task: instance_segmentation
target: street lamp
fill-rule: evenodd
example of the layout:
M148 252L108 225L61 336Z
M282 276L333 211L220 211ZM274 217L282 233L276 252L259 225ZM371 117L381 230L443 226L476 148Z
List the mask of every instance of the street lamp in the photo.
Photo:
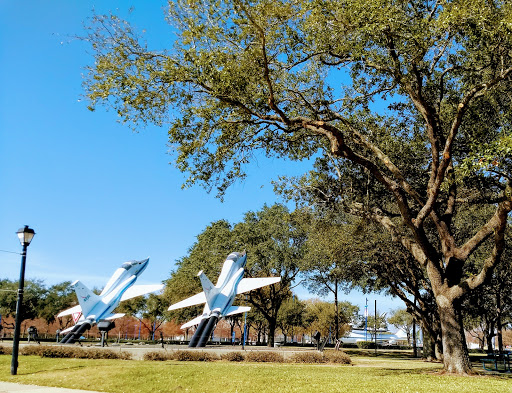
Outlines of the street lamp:
M27 248L35 234L34 230L26 226L17 231L18 237L23 248L21 255L22 256L21 263L20 275L16 309L15 326L13 344L11 367L11 375L17 375L19 342L21 318L21 308L23 299L24 281L26 258L26 254Z

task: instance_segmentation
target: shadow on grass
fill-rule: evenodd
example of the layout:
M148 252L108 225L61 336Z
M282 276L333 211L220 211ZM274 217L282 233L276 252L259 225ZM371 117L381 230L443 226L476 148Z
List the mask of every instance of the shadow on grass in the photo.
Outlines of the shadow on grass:
M374 349L361 349L343 348L342 350L350 356L373 357L396 359L410 360L413 359L420 359L412 355L414 354L410 351L402 350L386 350L378 349L376 353Z
M431 368L426 367L424 368L405 369L387 368L381 368L373 370L372 375L380 377L411 375L426 374L435 374L439 372L439 370L434 370Z
M18 372L18 375L34 375L38 374L51 372L66 371L70 371L82 369L83 369L89 366L83 365L77 365L79 366L67 367L57 368L48 370L48 369L29 372Z

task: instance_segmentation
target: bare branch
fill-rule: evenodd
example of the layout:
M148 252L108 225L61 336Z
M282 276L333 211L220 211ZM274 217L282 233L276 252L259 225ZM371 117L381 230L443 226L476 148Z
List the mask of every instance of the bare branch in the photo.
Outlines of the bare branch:
M245 14L249 20L254 26L258 32L261 38L262 55L263 59L264 67L264 78L266 82L269 89L269 94L268 103L271 109L273 109L281 118L285 124L289 124L289 120L285 114L281 110L276 103L272 82L270 78L269 62L268 61L266 47L266 37L265 33L263 29L254 19L250 14L243 4L237 2L239 6Z
M512 209L512 202L510 199L499 204L495 213L485 225L483 225L479 231L461 247L456 250L454 255L461 260L466 260L478 247L486 239L493 233L500 230L501 227L506 224L508 214Z

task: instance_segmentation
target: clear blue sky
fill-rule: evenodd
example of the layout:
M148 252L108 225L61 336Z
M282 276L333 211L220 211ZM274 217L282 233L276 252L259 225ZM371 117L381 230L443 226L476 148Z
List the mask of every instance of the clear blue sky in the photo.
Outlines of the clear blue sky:
M42 1L31 0L19 2L0 0L0 250L16 251L21 249L15 231L27 224L37 232L28 252L26 279L40 278L49 285L66 280L81 279L86 285L102 287L113 271L124 261L150 256L150 263L138 283L159 282L169 276L176 260L186 255L196 236L212 221L226 219L233 223L240 221L246 211L260 209L264 203L271 204L280 200L274 195L270 181L280 174L298 174L304 171L304 165L261 159L250 167L248 179L230 189L223 203L197 186L183 191L180 187L185 178L170 162L165 128L143 128L137 133L117 123L116 113L99 110L93 113L87 110L85 100L81 100L83 68L93 62L85 44L72 36L83 34L83 24L94 12L101 14L111 11L127 18L145 33L151 48L168 47L175 37L164 19L165 1L64 0ZM18 279L20 256L0 251L0 278ZM392 302L379 297L383 309L400 308L401 302ZM349 300L363 308L366 296L352 294ZM300 298L309 297L303 290L298 292ZM373 294L369 298L373 308Z

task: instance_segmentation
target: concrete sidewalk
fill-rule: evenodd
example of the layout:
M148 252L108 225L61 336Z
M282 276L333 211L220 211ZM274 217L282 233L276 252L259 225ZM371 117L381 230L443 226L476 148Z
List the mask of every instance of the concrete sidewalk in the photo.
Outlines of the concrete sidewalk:
M64 388L51 387L31 385L24 385L16 383L2 382L0 380L0 393L9 393L13 392L20 393L98 393L96 392Z

